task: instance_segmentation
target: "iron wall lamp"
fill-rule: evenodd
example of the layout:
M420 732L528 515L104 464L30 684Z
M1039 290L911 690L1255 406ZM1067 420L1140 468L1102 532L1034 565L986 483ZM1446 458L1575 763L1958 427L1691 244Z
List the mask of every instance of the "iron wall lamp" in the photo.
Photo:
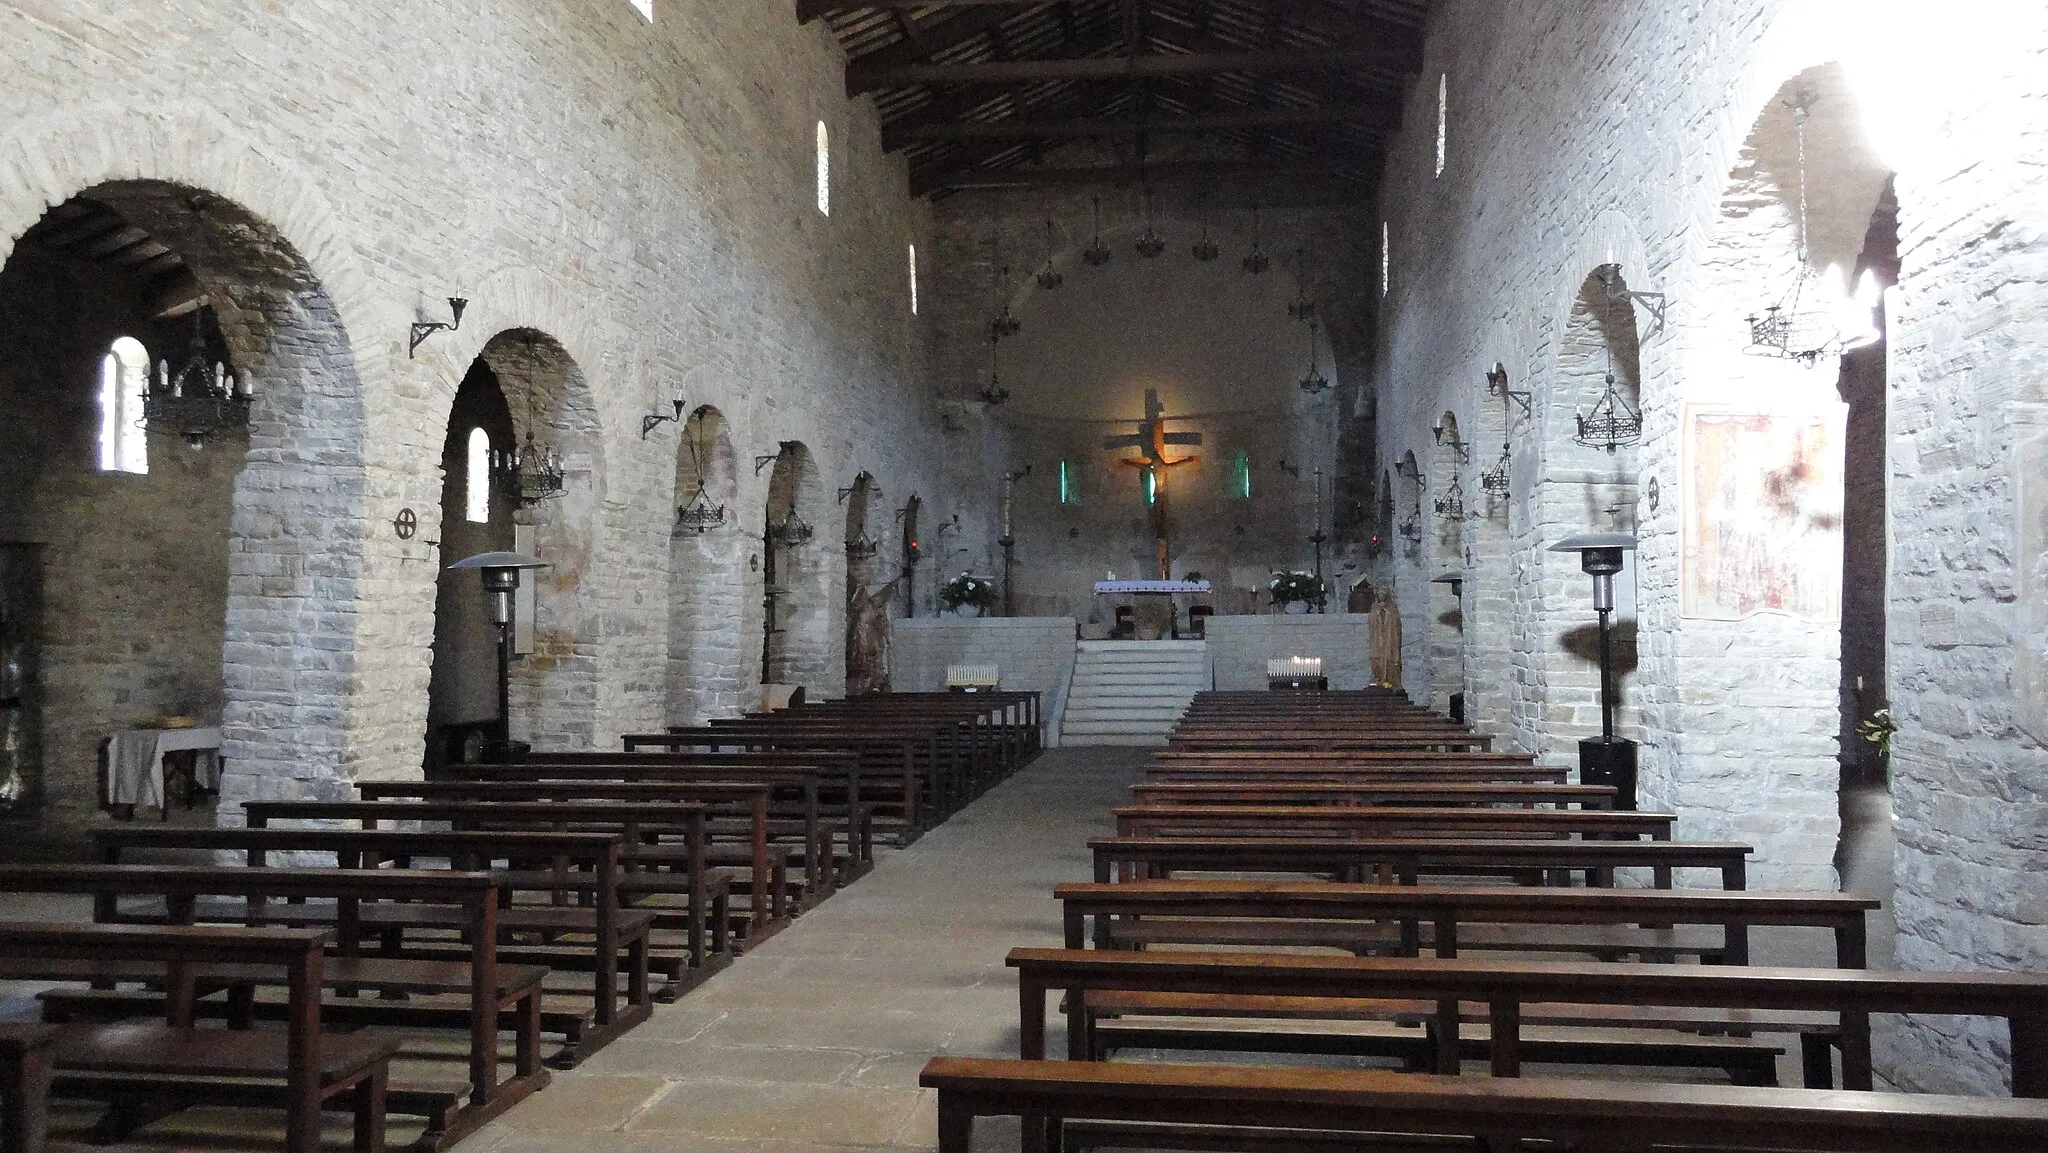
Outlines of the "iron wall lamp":
M408 355L410 359L421 344L430 336L437 332L446 331L451 332L458 331L468 302L466 298L452 297L447 299L453 319L449 322L429 321L414 321L410 327L410 341Z
M644 440L661 422L681 422L686 401L679 396L672 400L672 413L655 412L643 416L641 436Z

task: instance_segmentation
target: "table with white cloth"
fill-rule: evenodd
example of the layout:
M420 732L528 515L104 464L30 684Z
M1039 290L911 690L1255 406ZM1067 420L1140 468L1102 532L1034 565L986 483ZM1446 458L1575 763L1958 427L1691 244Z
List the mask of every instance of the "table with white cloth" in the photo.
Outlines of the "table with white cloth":
M221 736L219 727L196 727L179 729L141 729L118 732L110 738L107 760L106 798L109 805L131 807L140 804L163 808L168 803L164 793L164 761L167 753L190 752L194 754L193 785L210 791L218 788Z

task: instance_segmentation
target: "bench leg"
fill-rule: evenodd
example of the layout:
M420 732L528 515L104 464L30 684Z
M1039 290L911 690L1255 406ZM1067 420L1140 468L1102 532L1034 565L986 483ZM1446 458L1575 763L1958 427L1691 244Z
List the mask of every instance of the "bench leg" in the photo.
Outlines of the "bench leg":
M388 1081L388 1064L380 1062L354 1089L353 1153L385 1153L386 1092Z
M41 1153L46 1143L48 1120L48 1102L51 1074L47 1051L39 1047L25 1053L19 1065L11 1064L0 1070L0 1148L9 1153Z
M532 1077L541 1067L541 1040L542 1026L540 989L536 988L521 1000L516 1009L515 1040L515 1067L520 1078Z
M974 1115L971 1109L962 1107L957 1101L942 1093L939 1105L938 1120L938 1153L970 1153Z
M1813 1089L1833 1089L1833 1048L1831 1039L1824 1034L1801 1033L1800 1040L1804 1088Z

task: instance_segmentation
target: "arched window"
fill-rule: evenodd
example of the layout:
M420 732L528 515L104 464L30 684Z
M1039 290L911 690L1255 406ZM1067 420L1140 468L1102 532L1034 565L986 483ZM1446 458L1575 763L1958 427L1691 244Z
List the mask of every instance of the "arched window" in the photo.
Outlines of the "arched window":
M1243 500L1249 500L1252 495L1251 463L1247 451L1240 448L1233 453L1230 463L1230 490L1233 497Z
M1059 502L1062 506L1070 506L1077 503L1074 466L1069 459L1061 459L1058 464Z
M147 445L143 400L150 368L149 354L142 344L133 338L121 337L114 341L102 364L102 377L99 401L101 422L99 436L100 471L144 475L148 473Z
M1440 178L1444 174L1447 164L1448 81L1447 73L1440 73L1437 95L1437 113L1435 175Z
M913 316L919 313L919 288L917 250L915 244L909 244L908 251L909 289L910 311Z
M817 122L815 142L816 162L817 205L820 214L830 216L830 141L829 130L824 120Z
M633 6L647 21L652 22L654 18L654 0L630 0Z
M491 508L491 443L488 433L480 427L472 429L468 439L465 478L465 519L472 523L489 523Z

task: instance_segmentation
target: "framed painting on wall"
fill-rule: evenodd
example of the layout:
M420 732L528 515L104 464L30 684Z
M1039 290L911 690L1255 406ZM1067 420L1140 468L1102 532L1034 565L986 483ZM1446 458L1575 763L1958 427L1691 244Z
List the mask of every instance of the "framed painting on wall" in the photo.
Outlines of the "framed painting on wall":
M1840 620L1842 587L1845 403L1824 403L1759 412L1759 406L1689 404L1684 409L1681 447L1682 515L1681 615L1686 618L1736 621L1769 612L1821 624Z

